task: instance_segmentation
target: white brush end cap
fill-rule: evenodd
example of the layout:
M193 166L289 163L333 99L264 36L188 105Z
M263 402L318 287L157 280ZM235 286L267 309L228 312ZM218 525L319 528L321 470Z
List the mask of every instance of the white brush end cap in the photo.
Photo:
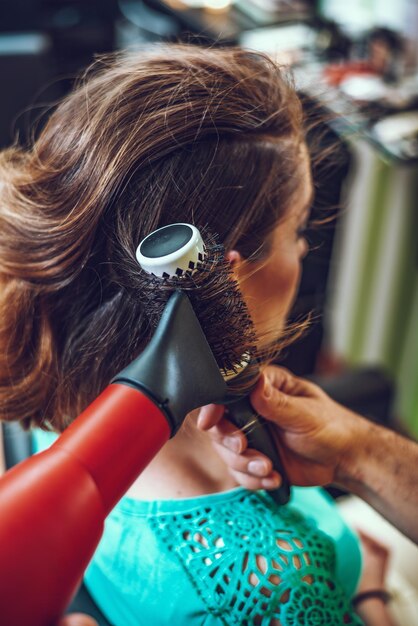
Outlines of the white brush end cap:
M202 238L198 229L191 224L177 223L160 228L154 231L141 242L136 251L136 257L142 269L149 273L162 278L167 277L179 277L192 274L203 260L205 252Z

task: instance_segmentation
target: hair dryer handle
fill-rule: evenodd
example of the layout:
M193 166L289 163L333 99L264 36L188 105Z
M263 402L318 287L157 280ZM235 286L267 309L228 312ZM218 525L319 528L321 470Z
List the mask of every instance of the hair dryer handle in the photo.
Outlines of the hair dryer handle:
M225 405L228 411L227 419L240 429L244 430L248 443L248 447L257 450L272 460L273 468L281 475L282 483L279 488L268 491L269 495L280 505L286 504L289 500L290 496L290 488L288 479L279 455L272 430L269 422L255 412L251 404L248 395Z
M48 450L35 455L6 472L0 482L0 623L5 626L54 626L64 611L76 589L100 539L105 516L170 436L170 428L163 413L150 399L139 391L128 386L115 384L108 387L71 425Z

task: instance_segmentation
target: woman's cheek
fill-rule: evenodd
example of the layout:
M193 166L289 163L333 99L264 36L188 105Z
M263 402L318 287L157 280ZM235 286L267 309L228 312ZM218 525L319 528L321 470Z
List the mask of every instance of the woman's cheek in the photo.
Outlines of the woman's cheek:
M284 314L287 316L297 294L298 289L301 277L301 263L299 257L294 255L290 255L287 259L287 263L283 266L283 270L281 280L281 299L285 308Z

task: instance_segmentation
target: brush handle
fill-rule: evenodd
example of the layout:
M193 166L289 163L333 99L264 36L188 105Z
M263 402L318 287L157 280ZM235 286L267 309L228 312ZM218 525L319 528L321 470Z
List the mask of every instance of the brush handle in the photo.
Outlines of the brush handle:
M248 447L255 449L266 456L272 461L273 469L277 471L280 475L282 480L281 486L276 489L267 491L277 504L284 505L289 501L290 495L290 487L288 479L279 455L271 427L267 420L255 413L248 396L247 396L226 404L229 413L226 417L238 428L244 430L248 443Z
M165 415L147 396L127 385L112 384L77 418L49 449L33 456L6 472L0 482L0 624L6 626L52 626L57 623L76 589L100 539L106 515L170 436L170 428Z

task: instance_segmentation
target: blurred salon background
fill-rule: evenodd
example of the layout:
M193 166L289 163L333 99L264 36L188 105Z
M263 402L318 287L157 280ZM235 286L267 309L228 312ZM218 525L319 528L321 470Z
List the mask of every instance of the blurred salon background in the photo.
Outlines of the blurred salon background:
M0 0L0 144L3 148L15 141L26 144L35 125L39 130L56 102L71 88L76 75L94 59L95 55L118 49L137 47L139 52L154 41L185 41L200 45L241 45L266 52L292 69L307 111L321 121L308 133L311 144L325 149L325 158L314 166L317 188L312 217L327 222L310 233L311 250L305 261L304 275L293 315L294 319L313 311L313 322L309 332L281 356L281 362L297 373L317 379L335 398L372 418L413 437L418 435L418 208L416 200L418 184L418 0L213 0Z

